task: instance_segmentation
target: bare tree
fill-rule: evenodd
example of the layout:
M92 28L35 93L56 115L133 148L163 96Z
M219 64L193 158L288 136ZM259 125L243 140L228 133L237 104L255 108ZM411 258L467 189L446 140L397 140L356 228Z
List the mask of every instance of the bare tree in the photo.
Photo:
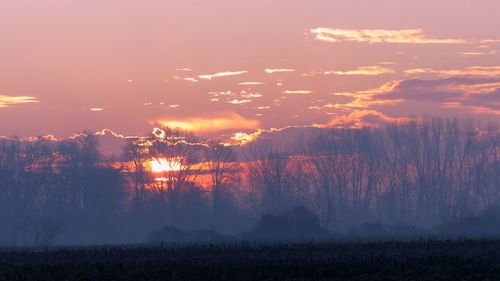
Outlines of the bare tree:
M147 172L147 168L148 142L142 139L129 139L123 149L123 154L125 165L124 169L131 179L133 186L134 193L133 204L138 211L142 210L147 191L145 186L151 181L150 176Z
M220 210L222 202L228 193L225 189L233 187L240 184L240 176L241 168L231 147L215 142L210 142L205 150L205 157L207 164L207 169L211 180L212 188L212 195L213 209L217 212Z
M251 160L248 165L248 176L250 184L257 189L260 195L262 207L266 212L275 213L282 212L289 209L295 205L300 205L300 194L307 188L305 175L302 168L303 164L300 158L294 158L284 154L284 153L275 153L271 143L266 145L257 144L251 148Z

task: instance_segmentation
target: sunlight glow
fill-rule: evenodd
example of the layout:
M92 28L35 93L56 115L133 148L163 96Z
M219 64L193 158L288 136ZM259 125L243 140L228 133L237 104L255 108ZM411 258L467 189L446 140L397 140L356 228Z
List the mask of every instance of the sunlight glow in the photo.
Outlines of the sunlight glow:
M180 159L172 159L161 158L157 159L151 159L149 162L151 167L151 171L155 173L162 173L167 172L178 171L182 168L181 167Z
M29 103L36 103L40 102L34 97L28 96L16 96L0 95L0 108L7 107L14 105Z

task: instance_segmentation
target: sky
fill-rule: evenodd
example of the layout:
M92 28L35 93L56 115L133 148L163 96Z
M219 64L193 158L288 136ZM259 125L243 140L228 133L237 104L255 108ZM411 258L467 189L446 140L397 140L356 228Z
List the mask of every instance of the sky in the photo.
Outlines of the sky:
M422 116L473 118L486 121L500 121L500 0L416 0L312 0L302 1L262 0L246 1L224 0L205 1L183 0L26 0L0 1L0 136L20 136L53 135L64 138L85 129L96 131L107 129L123 135L143 135L155 127L166 126L192 130L198 133L231 137L236 140L257 131L294 127L376 126Z

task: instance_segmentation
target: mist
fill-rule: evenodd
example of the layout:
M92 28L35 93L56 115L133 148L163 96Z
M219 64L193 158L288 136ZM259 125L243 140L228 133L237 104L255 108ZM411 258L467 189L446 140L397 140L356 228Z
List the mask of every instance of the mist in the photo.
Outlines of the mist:
M473 120L426 118L374 128L335 128L311 130L276 132L242 146L231 146L190 133L165 128L156 130L151 135L127 139L119 155L111 156L101 149L97 136L85 131L68 140L4 138L0 140L0 247L161 243L205 243L235 241L280 241L374 239L411 239L421 237L488 237L500 234L500 132L497 124L482 124Z

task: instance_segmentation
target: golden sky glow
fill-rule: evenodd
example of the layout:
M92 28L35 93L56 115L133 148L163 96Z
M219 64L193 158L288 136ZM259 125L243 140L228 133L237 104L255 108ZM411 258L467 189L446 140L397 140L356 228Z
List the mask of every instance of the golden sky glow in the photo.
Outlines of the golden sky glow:
M227 113L217 116L204 118L198 117L200 118L173 119L171 120L159 120L154 123L156 123L166 127L202 133L206 133L229 130L232 129L257 129L259 126L259 122L256 120L247 119L235 113Z
M36 103L38 102L35 97L27 96L14 96L0 95L0 107L6 107L27 103Z
M362 29L358 30L329 28L323 27L318 27L320 28L311 29L311 33L315 34L317 40L333 43L343 42L374 43L386 43L409 44L463 44L467 42L462 39L429 38L422 29L408 29L398 30L376 29Z
M181 167L180 159L171 159L162 158L158 159L150 159L148 162L153 173L162 173L169 172L178 171L182 168Z
M436 0L409 1L393 0L320 0L279 2L259 0L253 1L150 1L120 0L98 1L21 0L2 3L0 10L0 30L2 35L0 50L0 135L26 137L45 135L65 138L85 129L95 132L105 132L104 136L140 136L156 127L168 126L245 143L272 128L351 125L358 126L400 121L410 117L426 115L479 119L485 121L498 121L500 93L500 1Z
M408 75L429 74L435 74L441 76L447 77L452 76L492 76L492 77L496 76L500 77L500 66L473 66L460 69L440 69L424 68L410 69L404 72Z

